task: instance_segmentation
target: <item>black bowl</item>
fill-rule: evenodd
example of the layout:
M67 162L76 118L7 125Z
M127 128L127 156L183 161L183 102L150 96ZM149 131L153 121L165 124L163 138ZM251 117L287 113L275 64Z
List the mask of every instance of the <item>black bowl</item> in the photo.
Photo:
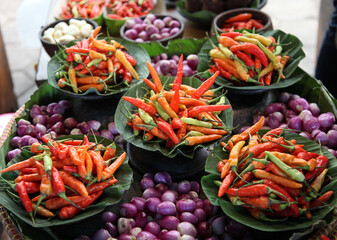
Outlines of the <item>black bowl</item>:
M184 31L184 22L179 19L175 17L170 16L171 15L159 14L154 14L157 18L162 19L169 16L170 17L172 17L173 20L175 20L179 21L180 25L180 31L175 34L171 36L160 40L150 41L144 41L144 43L158 42L164 45L168 45L167 44L170 40L182 38ZM122 24L124 25L120 28L120 35L123 39L136 43L135 41L125 36L126 28L126 24ZM143 20L147 17L145 16L141 16L143 17L139 17Z
M41 27L41 29L39 33L39 38L45 50L48 54L52 58L59 49L58 45L45 40L42 38L44 34L45 31L50 28L56 26L56 24L61 23L59 22L64 22L68 24L69 24L70 19L64 19L62 20L58 20L51 23L43 27ZM98 27L98 25L94 20L81 18L71 18L71 19L84 20L88 23L93 26L94 29ZM80 39L75 39L78 40Z
M217 15L214 19L212 25L212 32L214 35L214 30L217 30L218 34L219 33L225 32L222 30L222 26L225 22L225 20L236 15L243 13L250 13L254 16L252 18L256 20L261 20L263 25L265 25L261 28L256 30L258 32L268 31L273 30L272 20L271 19L269 15L262 11L258 9L246 8L240 8L236 9L228 10Z

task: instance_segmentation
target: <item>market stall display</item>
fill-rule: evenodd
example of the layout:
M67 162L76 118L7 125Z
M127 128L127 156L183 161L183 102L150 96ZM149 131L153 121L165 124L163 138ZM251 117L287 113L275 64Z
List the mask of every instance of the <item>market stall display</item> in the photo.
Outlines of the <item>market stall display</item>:
M278 29L261 34L257 34L246 32L229 32L223 33L219 36L215 36L205 43L199 54L200 62L198 66L198 72L221 70L220 76L216 79L216 83L229 89L253 91L258 90L277 88L282 88L293 84L301 78L293 74L298 64L305 55L301 48L302 44L296 37L290 34L286 34ZM241 53L248 53L253 56L247 58L247 55ZM250 67L256 68L254 74L254 70L248 69ZM207 73L202 76L208 76L212 73ZM275 43L280 43L277 49ZM216 61L211 65L210 60ZM215 63L215 67L211 66Z
M89 38L69 44L52 58L48 66L49 83L44 84L18 112L16 121L10 123L3 138L0 153L2 157L12 155L8 162L1 161L0 196L4 214L19 230L17 236L30 238L79 239L104 239L117 236L121 239L193 239L200 238L220 239L261 239L261 235L277 239L309 237L318 227L327 226L326 236L330 234L335 218L333 210L336 204L335 170L336 161L332 147L336 145L335 122L337 102L322 85L299 68L298 63L305 57L301 43L295 36L276 30L259 34L254 31L226 32L208 39L171 39L164 44L158 41L135 44L129 41L112 38L108 35L120 28L113 25L106 38L102 38L97 27ZM158 40L157 34L165 35L176 28L173 18L155 19L146 9L143 23L138 22L137 6L131 10L127 3L107 1L110 11L119 5L130 18L110 20L125 21L132 31L124 34L133 38ZM48 193L42 187L41 175L56 181L59 174L68 188L58 192L65 199L57 199L78 215L68 218L64 211L59 211L49 205ZM25 191L22 179L38 172L41 176L32 185L40 184L39 189ZM99 193L95 202L88 190L97 184L108 184L110 178L116 182ZM118 151L103 164L90 154L108 152L108 146ZM80 162L74 155L80 149L97 161ZM73 149L70 154L71 163L61 164L69 156L56 151L61 146ZM270 144L275 148L262 149L258 155L248 146L256 140L256 148ZM136 24L149 24L142 35L135 37ZM48 220L34 211L43 207L50 211ZM294 117L304 118L306 127L300 128ZM305 132L293 133L286 127L311 133L310 140ZM97 220L104 209L104 226ZM266 111L263 117L253 117L256 112ZM79 10L84 1L72 4ZM131 187L141 188L141 192L131 190L124 192ZM107 178L103 169L113 169ZM132 1L132 4L141 5L147 1ZM83 204L91 199L93 204L88 207ZM252 4L263 5L262 1L252 1ZM68 181L66 177L70 177L79 184ZM283 105L276 102L278 98L282 99ZM261 170L254 167L262 163ZM115 173L115 165L121 165ZM232 64L230 69L224 62ZM75 196L68 187L76 191ZM270 130L269 136L263 135Z
M335 163L333 155L315 143L307 139L292 133L285 131L278 140L272 141L267 141L261 145L252 145L248 147L247 154L252 153L253 161L249 161L241 170L243 171L241 176L245 181L238 187L233 187L235 176L234 171L241 172L231 159L242 159L233 153L240 149L234 140L232 151L223 151L221 144L217 147L207 160L206 168L210 175L203 177L202 181L206 194L213 203L217 202L223 209L223 211L236 220L249 226L264 231L283 231L304 228L310 226L317 221L325 217L331 210L337 200L334 193L336 191L334 180L326 182L324 181L327 171L333 180ZM228 155L230 158L228 165L233 166L227 174L219 189L216 180L220 179L220 174L218 170L219 159L229 159ZM285 162L289 160L288 164L295 166L309 166L309 161L299 157L308 154L312 154L309 160L312 159L318 160L313 171L303 169L303 174L294 168L289 168ZM265 190L274 193L279 196L282 200L272 199L266 198L266 203L263 199L257 200L261 195L258 194ZM290 146L293 141L292 149L296 156L291 157L291 151L283 156L279 153L272 151L273 145L280 146L275 148L283 151ZM264 212L256 212L254 209L249 212L242 206L250 207L255 206ZM325 194L330 195L325 200L331 202L331 204L326 204L323 199L314 201ZM274 208L273 213L269 213L266 207L269 203L272 209L277 206L281 209ZM246 178L249 175L252 180L257 178L256 185ZM301 214L297 211L298 215L290 215L297 213L290 208L296 208L301 210ZM278 135L276 130L270 130L276 134L269 135L273 138ZM307 198L301 202L298 193ZM293 205L293 197L297 199L298 206ZM278 145L283 139L290 145L284 144ZM273 167L269 164L269 171L265 166L271 162L274 163ZM255 189L245 193L246 187ZM230 194L228 198L222 198L224 193ZM267 156L259 160L258 154ZM281 177L280 174L285 174L290 177ZM286 224L283 223L283 217L286 217ZM294 159L297 163L294 162L290 163L290 159ZM260 135L267 138L265 132ZM241 142L245 143L245 140L239 141L242 148ZM235 182L240 185L240 179ZM312 209L312 213L305 210ZM307 207L300 204L308 204ZM246 177L242 176L247 172ZM324 159L324 163L320 162ZM229 178L232 174L233 178ZM305 190L308 186L309 190ZM315 204L319 201L319 205ZM264 224L268 221L268 225ZM302 145L304 150L301 150Z
M62 142L45 137L43 139L44 143L35 145L25 150L12 160L7 167L3 167L1 171L1 193L2 204L24 222L34 227L49 227L73 223L94 215L102 211L105 207L116 203L121 199L123 192L129 188L132 180L132 172L127 163L126 153L118 146L106 139L99 137L88 136L87 138L82 135L74 135L64 137ZM104 155L98 154L100 150L96 149L98 142L105 154L107 150L106 159L109 160L108 156L111 156L110 164L105 168L103 160ZM105 182L104 171L108 174L110 168L115 170L114 178L118 179ZM84 164L86 152L89 154L92 160L92 168L88 168L88 164ZM112 155L107 155L110 151L119 156L121 161L111 163ZM86 201L80 197L75 197L69 189L73 190L82 196L89 196ZM51 212L61 208L66 207L58 213L59 218L50 219L56 214ZM76 209L74 201L80 200L82 207ZM87 178L86 187L82 182L81 178ZM62 204L55 208L54 201L58 201ZM27 171L33 168L37 168L38 172ZM103 194L100 188L102 187L106 189ZM63 198L66 202L58 199L57 197ZM107 174L105 179L110 179L112 175L109 178ZM20 175L16 172L18 169L21 173ZM77 171L76 177L72 174ZM22 201L24 208L20 207ZM84 205L86 202L92 206ZM67 207L69 202L72 207ZM21 200L17 201L20 195ZM95 181L95 176L99 177ZM114 168L115 163L118 167ZM34 184L29 186L25 184ZM65 185L68 186L66 191ZM42 184L38 184L40 180ZM40 203L44 205L44 209ZM88 210L83 210L88 207Z
M139 80L148 76L148 69L143 65L149 58L145 50L133 43L121 40L115 40L110 38L104 39L96 39L101 27L97 27L92 33L90 37L74 43L75 44L59 51L51 60L48 64L48 81L52 86L69 95L88 99L92 98L94 99L106 97L110 97L126 90L131 86L139 84Z

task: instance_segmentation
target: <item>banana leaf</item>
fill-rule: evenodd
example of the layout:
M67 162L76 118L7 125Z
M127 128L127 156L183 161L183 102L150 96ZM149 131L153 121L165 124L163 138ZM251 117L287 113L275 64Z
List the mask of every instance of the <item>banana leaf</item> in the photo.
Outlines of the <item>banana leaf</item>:
M109 97L125 91L131 86L139 84L142 81L133 79L130 86L123 85L119 85L115 87L106 93L101 93L95 89L91 88L83 93L74 93L71 89L67 87L61 88L57 85L58 80L55 76L55 74L60 68L64 64L58 59L65 59L63 55L63 51L59 50L51 59L48 63L47 68L48 79L48 83L63 93L72 97L75 97L87 99L100 99L105 97ZM150 60L148 53L140 46L134 43L125 40L119 39L115 39L120 43L125 46L128 50L127 52L134 57L137 63L134 67L138 74L140 80L148 76L149 72L146 66L146 62Z
M129 142L136 146L149 151L158 151L164 155L171 158L175 157L179 153L189 158L193 157L195 149L201 147L208 147L215 142L211 142L202 144L191 147L189 146L185 146L177 149L171 152L171 149L168 149L158 143L146 143L142 140L142 136L137 136L133 137L133 130L126 123L127 119L122 113L126 112L124 106L132 111L137 109L132 104L125 101L121 100L117 106L116 110L115 119L116 126L117 130L121 135L125 139ZM124 96L138 97L142 98L146 94L149 89L145 82L139 85L131 88L126 92ZM226 125L228 129L231 129L233 120L232 117L232 107L221 113L220 117ZM196 78L183 78L182 83L194 87L200 86L202 82ZM167 83L171 83L174 81L174 77L167 77L161 76L161 80L163 85L167 85ZM226 103L224 104L229 104L229 102L226 98Z
M191 13L186 10L186 0L178 0L176 4L177 11L183 16L188 19L202 25L202 26L206 27L210 27L213 21L217 14L208 10L202 10L195 12ZM254 0L248 5L252 8L256 8L260 9L266 4L266 0Z
M162 53L166 53L168 56L184 54L182 55L186 56L192 54L198 54L201 48L205 42L207 38L199 39L186 38L182 39L175 39L168 42L167 46L165 46L158 42L144 43L139 44L146 50L151 58L152 58L161 54Z
M289 219L273 222L266 222L252 218L247 210L243 207L235 206L225 197L220 198L217 196L218 188L214 183L214 180L220 180L220 175L217 171L217 164L220 159L228 158L228 153L221 150L222 146L218 145L210 154L206 161L205 171L209 173L209 175L203 177L201 183L204 191L208 199L214 204L221 207L224 213L233 219L243 224L256 229L267 232L273 232L295 230L301 230L307 228L325 218L325 217L329 218L328 214L333 210L337 203L337 196L335 192L330 200L328 205L325 207L312 213L312 218L309 219L304 216L300 216L299 218L287 218ZM288 139L295 139L298 144L304 144L304 148L308 151L319 153L323 153L329 159L328 170L329 168L328 175L331 176L332 181L321 189L322 194L323 193L330 190L337 191L337 162L335 157L328 151L315 142L305 138L297 134L286 131L284 136ZM261 131L261 135L266 131Z
M282 44L283 50L282 52L287 52L290 58L283 71L285 79L281 79L278 83L272 81L272 83L268 86L250 85L246 85L240 86L236 85L232 82L222 77L217 77L215 81L219 86L223 86L229 89L252 91L278 89L287 87L296 83L301 80L302 75L296 70L299 63L305 56L305 54L302 49L303 44L296 36L289 34L285 33L280 30L275 30L273 31L268 31L261 34L264 36L272 36L276 39L280 39L280 44ZM209 51L213 48L210 41L212 41L215 45L219 45L216 37L212 37L209 41L206 42L200 51L199 55L200 62L198 66L198 73L205 73L201 76L208 78L211 74L208 70L211 62L209 55Z
M79 213L78 215L71 219L65 220L58 219L57 217L51 219L47 219L36 215L34 224L22 206L19 195L5 183L3 179L0 179L1 188L0 191L0 202L6 209L22 221L31 226L37 228L45 228L70 224L82 221L103 211L108 206L118 203L122 198L123 192L130 188L133 174L131 169L128 164L128 160L127 156L124 162L114 175L118 181L117 183L105 189L104 192L98 201ZM27 150L23 150L21 153L9 162L9 165L22 161L30 157L36 155ZM4 173L0 176L8 181L13 181L18 176L18 172L10 172ZM106 146L113 142L103 137L96 136L98 142ZM71 135L69 136L65 136L59 139L71 138L74 139L83 139L83 135ZM117 147L116 156L118 156L124 152L116 143ZM89 140L93 142L95 141L94 136L88 136ZM2 153L7 151L6 144L1 150Z

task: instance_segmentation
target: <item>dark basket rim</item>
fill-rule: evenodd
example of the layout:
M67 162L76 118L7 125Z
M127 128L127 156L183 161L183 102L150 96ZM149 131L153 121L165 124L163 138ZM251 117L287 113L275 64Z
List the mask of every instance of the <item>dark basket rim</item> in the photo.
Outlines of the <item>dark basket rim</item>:
M213 20L213 24L215 28L216 28L218 32L225 32L219 27L218 23L219 19L224 18L224 16L228 15L228 18L240 13L246 12L262 16L258 19L261 19L264 23L264 27L261 28L256 31L260 32L273 29L272 22L270 15L259 9L251 8L236 8L238 9L233 9L227 10L223 12L218 14Z

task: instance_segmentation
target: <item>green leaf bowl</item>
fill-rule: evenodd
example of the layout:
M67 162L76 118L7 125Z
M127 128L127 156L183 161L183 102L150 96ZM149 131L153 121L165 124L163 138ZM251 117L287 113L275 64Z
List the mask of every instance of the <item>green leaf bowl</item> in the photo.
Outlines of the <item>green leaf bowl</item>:
M146 66L146 62L151 60L149 56L145 49L138 45L121 39L115 39L127 48L130 55L134 57L137 63L134 67L138 74L140 80L137 80L133 79L130 85L131 86L121 85L112 90L107 93L101 93L95 89L91 88L83 93L74 93L69 87L61 88L57 85L58 80L55 75L62 65L59 59L64 59L63 56L62 50L58 51L55 56L52 57L47 66L48 82L49 84L66 95L72 97L81 98L87 100L96 100L113 97L115 95L119 96L128 89L133 86L138 85L142 81L141 79L148 77L149 72Z
M337 203L337 197L336 193L337 189L337 162L335 157L330 152L323 148L315 142L305 138L297 134L286 131L284 136L290 139L295 139L298 144L304 144L304 148L308 151L319 153L322 152L329 160L328 169L328 175L331 176L332 181L322 188L321 192L325 192L331 190L335 192L329 201L328 206L312 213L312 218L309 219L304 216L300 216L299 218L290 218L283 221L271 222L261 221L253 218L245 208L238 206L234 206L227 198L223 197L219 198L217 195L218 187L214 184L214 180L220 180L220 175L217 170L217 164L220 159L228 158L228 153L222 150L222 145L218 146L211 152L206 161L205 170L209 174L203 177L201 181L202 187L207 197L211 202L211 203L221 207L224 213L233 219L245 225L255 229L267 232L273 232L290 231L306 229L315 223L323 219L333 210ZM262 135L266 131L260 131Z
M283 52L289 51L288 55L290 58L283 71L285 79L281 79L278 83L273 82L268 86L247 85L239 86L231 82L226 79L221 77L217 77L215 81L217 85L226 87L225 88L238 93L246 94L250 92L259 92L283 88L290 86L301 80L302 75L298 72L295 71L300 61L305 57L305 53L302 49L303 44L296 36L289 34L285 33L280 30L275 30L273 31L268 31L261 34L261 35L266 36L272 36L276 39L280 38L280 43L283 44ZM208 77L212 74L208 72L210 64L210 60L209 51L214 48L210 42L211 41L217 45L217 41L216 37L212 37L209 41L206 42L200 51L199 55L200 62L198 66L198 73L204 73L202 77Z
M163 155L170 158L176 157L178 153L183 155L188 158L192 158L196 149L202 147L207 147L211 146L214 142L197 145L193 147L187 146L182 147L174 150L168 149L158 143L146 143L142 140L142 136L132 137L134 131L126 124L127 118L121 113L125 111L124 106L129 109L133 110L137 109L133 105L123 100L118 103L116 110L115 119L116 127L121 136L125 139L130 143L142 149L153 152L158 151ZM124 96L139 97L143 97L149 90L148 86L144 82L139 85L131 88L126 92ZM232 113L232 108L229 109L221 113L220 117L226 125L228 129L231 129L232 125L233 118ZM194 87L200 86L202 82L196 78L183 78L182 83ZM174 77L168 77L160 76L163 85L174 81ZM229 104L229 102L226 98L226 104Z
M9 188L4 188L4 184L1 180L0 199L1 203L8 211L12 213L18 218L32 227L41 228L45 228L70 224L82 221L103 211L107 207L118 203L122 198L123 192L129 189L133 178L133 173L128 164L128 156L126 158L121 166L114 175L118 181L117 183L105 189L100 198L93 204L71 219L65 220L58 219L57 217L49 219L44 218L37 215L35 217L35 223L33 223L23 207L20 201L14 201L18 200L13 194L18 196L16 192L11 190L5 190ZM13 159L9 164L11 164L22 161L36 154L34 154L27 150L23 150L20 154ZM19 172L2 173L2 177L9 181L14 180L17 176ZM98 142L106 146L113 142L103 137L96 136ZM69 136L65 136L59 139L71 138L74 139L83 139L83 135L71 135ZM116 143L117 149L116 156L118 156L124 152ZM88 136L89 140L94 142L94 136ZM1 148L1 154L5 154L3 152L6 148ZM2 165L0 169L4 169Z

